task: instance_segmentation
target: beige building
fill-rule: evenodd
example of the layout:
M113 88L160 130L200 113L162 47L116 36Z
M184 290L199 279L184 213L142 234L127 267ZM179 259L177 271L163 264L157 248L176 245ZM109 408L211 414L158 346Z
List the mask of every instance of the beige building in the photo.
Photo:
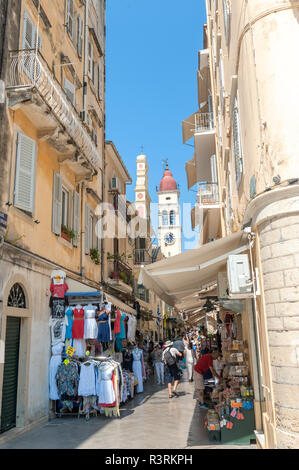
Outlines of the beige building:
M99 291L103 277L102 244L96 232L98 218L96 208L103 199L104 171L105 111L105 0L32 1L10 2L11 8L4 20L4 52L1 74L6 85L6 99L0 110L1 165L0 206L2 220L8 219L3 228L5 240L0 249L0 340L4 348L5 366L2 356L0 367L0 401L1 433L23 431L47 419L49 414L48 383L48 368L50 357L49 310L51 270L64 270L70 292Z
M264 448L298 448L299 444L299 364L298 360L299 326L298 308L299 302L298 279L299 257L299 191L297 141L299 128L298 109L299 95L297 83L298 69L293 46L299 40L299 2L290 0L242 0L234 1L206 0L207 22L204 28L204 49L199 52L198 87L198 99L199 111L183 122L184 142L194 136L195 156L186 166L189 187L200 182L197 203L193 213L193 226L200 225L201 244L233 234L247 227L252 229L252 269L258 268L260 295L256 295L255 302L247 301L243 319L244 326L252 351L256 340L257 357L256 361L257 371L253 366L252 375L256 385L256 433L258 446Z

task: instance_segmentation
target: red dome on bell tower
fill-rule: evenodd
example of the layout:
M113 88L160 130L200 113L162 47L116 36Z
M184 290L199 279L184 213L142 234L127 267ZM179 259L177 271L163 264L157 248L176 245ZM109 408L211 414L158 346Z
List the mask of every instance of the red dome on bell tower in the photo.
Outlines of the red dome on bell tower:
M178 189L177 184L174 178L173 177L172 173L169 169L167 163L166 169L164 173L163 177L160 183L159 190L160 192L167 191L175 191Z

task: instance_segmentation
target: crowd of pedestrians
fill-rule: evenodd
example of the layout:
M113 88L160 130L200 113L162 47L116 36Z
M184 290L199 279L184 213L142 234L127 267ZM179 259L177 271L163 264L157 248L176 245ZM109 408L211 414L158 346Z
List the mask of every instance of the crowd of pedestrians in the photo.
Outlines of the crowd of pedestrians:
M199 331L192 331L181 337L175 339L177 340L150 344L149 354L156 379L158 385L163 385L166 383L168 387L169 398L178 397L177 389L185 368L187 375L187 379L190 383L194 382L194 386L198 397L198 403L201 408L207 408L204 398L204 390L205 388L204 381L206 377L214 377L216 381L221 381L221 374L222 364L220 354L217 350L210 351L202 341L200 336Z

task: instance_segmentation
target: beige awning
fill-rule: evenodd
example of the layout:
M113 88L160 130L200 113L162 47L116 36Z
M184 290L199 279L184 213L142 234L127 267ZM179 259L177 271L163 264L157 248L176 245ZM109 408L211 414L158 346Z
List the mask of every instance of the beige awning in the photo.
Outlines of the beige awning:
M195 157L194 157L187 162L186 162L185 166L187 177L188 186L188 190L192 187L198 182L197 175L196 166Z
M195 115L199 112L197 111L194 113L182 122L183 144L184 143L185 145L186 142L194 136L195 128Z
M105 296L106 300L116 307L117 307L123 312L132 314L136 316L137 315L136 310L126 304L119 299L109 294L105 293Z
M165 259L142 268L140 272L139 283L152 290L169 305L179 307L178 301L186 298L188 294L197 293L206 285L212 282L216 282L218 272L225 270L227 261L229 255L243 252L248 249L248 243L247 234L242 231L204 245L199 248L187 251L175 256Z

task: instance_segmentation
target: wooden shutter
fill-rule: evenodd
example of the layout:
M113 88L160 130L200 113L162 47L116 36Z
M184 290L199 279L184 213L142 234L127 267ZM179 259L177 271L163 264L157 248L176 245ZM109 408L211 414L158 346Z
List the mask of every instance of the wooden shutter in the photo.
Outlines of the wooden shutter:
M97 240L96 246L98 250L99 255L100 257L101 251L101 237L102 233L101 228L101 219L102 218L98 217L96 219L96 242Z
M53 187L53 196L52 219L52 231L57 235L61 235L61 229L62 207L62 180L60 174L54 172Z
M35 181L36 173L36 142L22 133L17 133L17 146L16 169L15 177L14 200L14 205L19 208L32 214L34 210Z
M64 89L65 93L74 106L75 106L76 102L76 90L75 85L65 78L64 81Z
M24 11L23 35L23 46L22 44L23 49L33 49L34 47L35 39L34 41L35 33L35 29L33 23L30 18L26 11Z
M77 248L79 244L80 234L79 236L80 228L80 194L75 191L73 193L73 231L74 231L76 235L74 239L73 240L73 245Z
M85 254L89 255L90 253L90 220L89 222L90 216L90 209L88 205L86 203L85 205Z
M239 185L243 171L243 164L242 149L241 140L240 121L239 116L238 101L236 97L233 112L233 121L232 125L233 131L233 142L234 154L235 164L236 182L237 186Z
M99 100L102 100L103 90L103 80L102 65L100 62L98 65L98 96Z
M82 57L83 49L83 21L80 15L78 15L77 24L77 51L79 56Z
M88 46L88 74L92 81L94 81L94 55L93 46L91 42L92 41L89 41Z
M74 7L73 0L67 0L67 29L70 36L73 41L74 35Z

